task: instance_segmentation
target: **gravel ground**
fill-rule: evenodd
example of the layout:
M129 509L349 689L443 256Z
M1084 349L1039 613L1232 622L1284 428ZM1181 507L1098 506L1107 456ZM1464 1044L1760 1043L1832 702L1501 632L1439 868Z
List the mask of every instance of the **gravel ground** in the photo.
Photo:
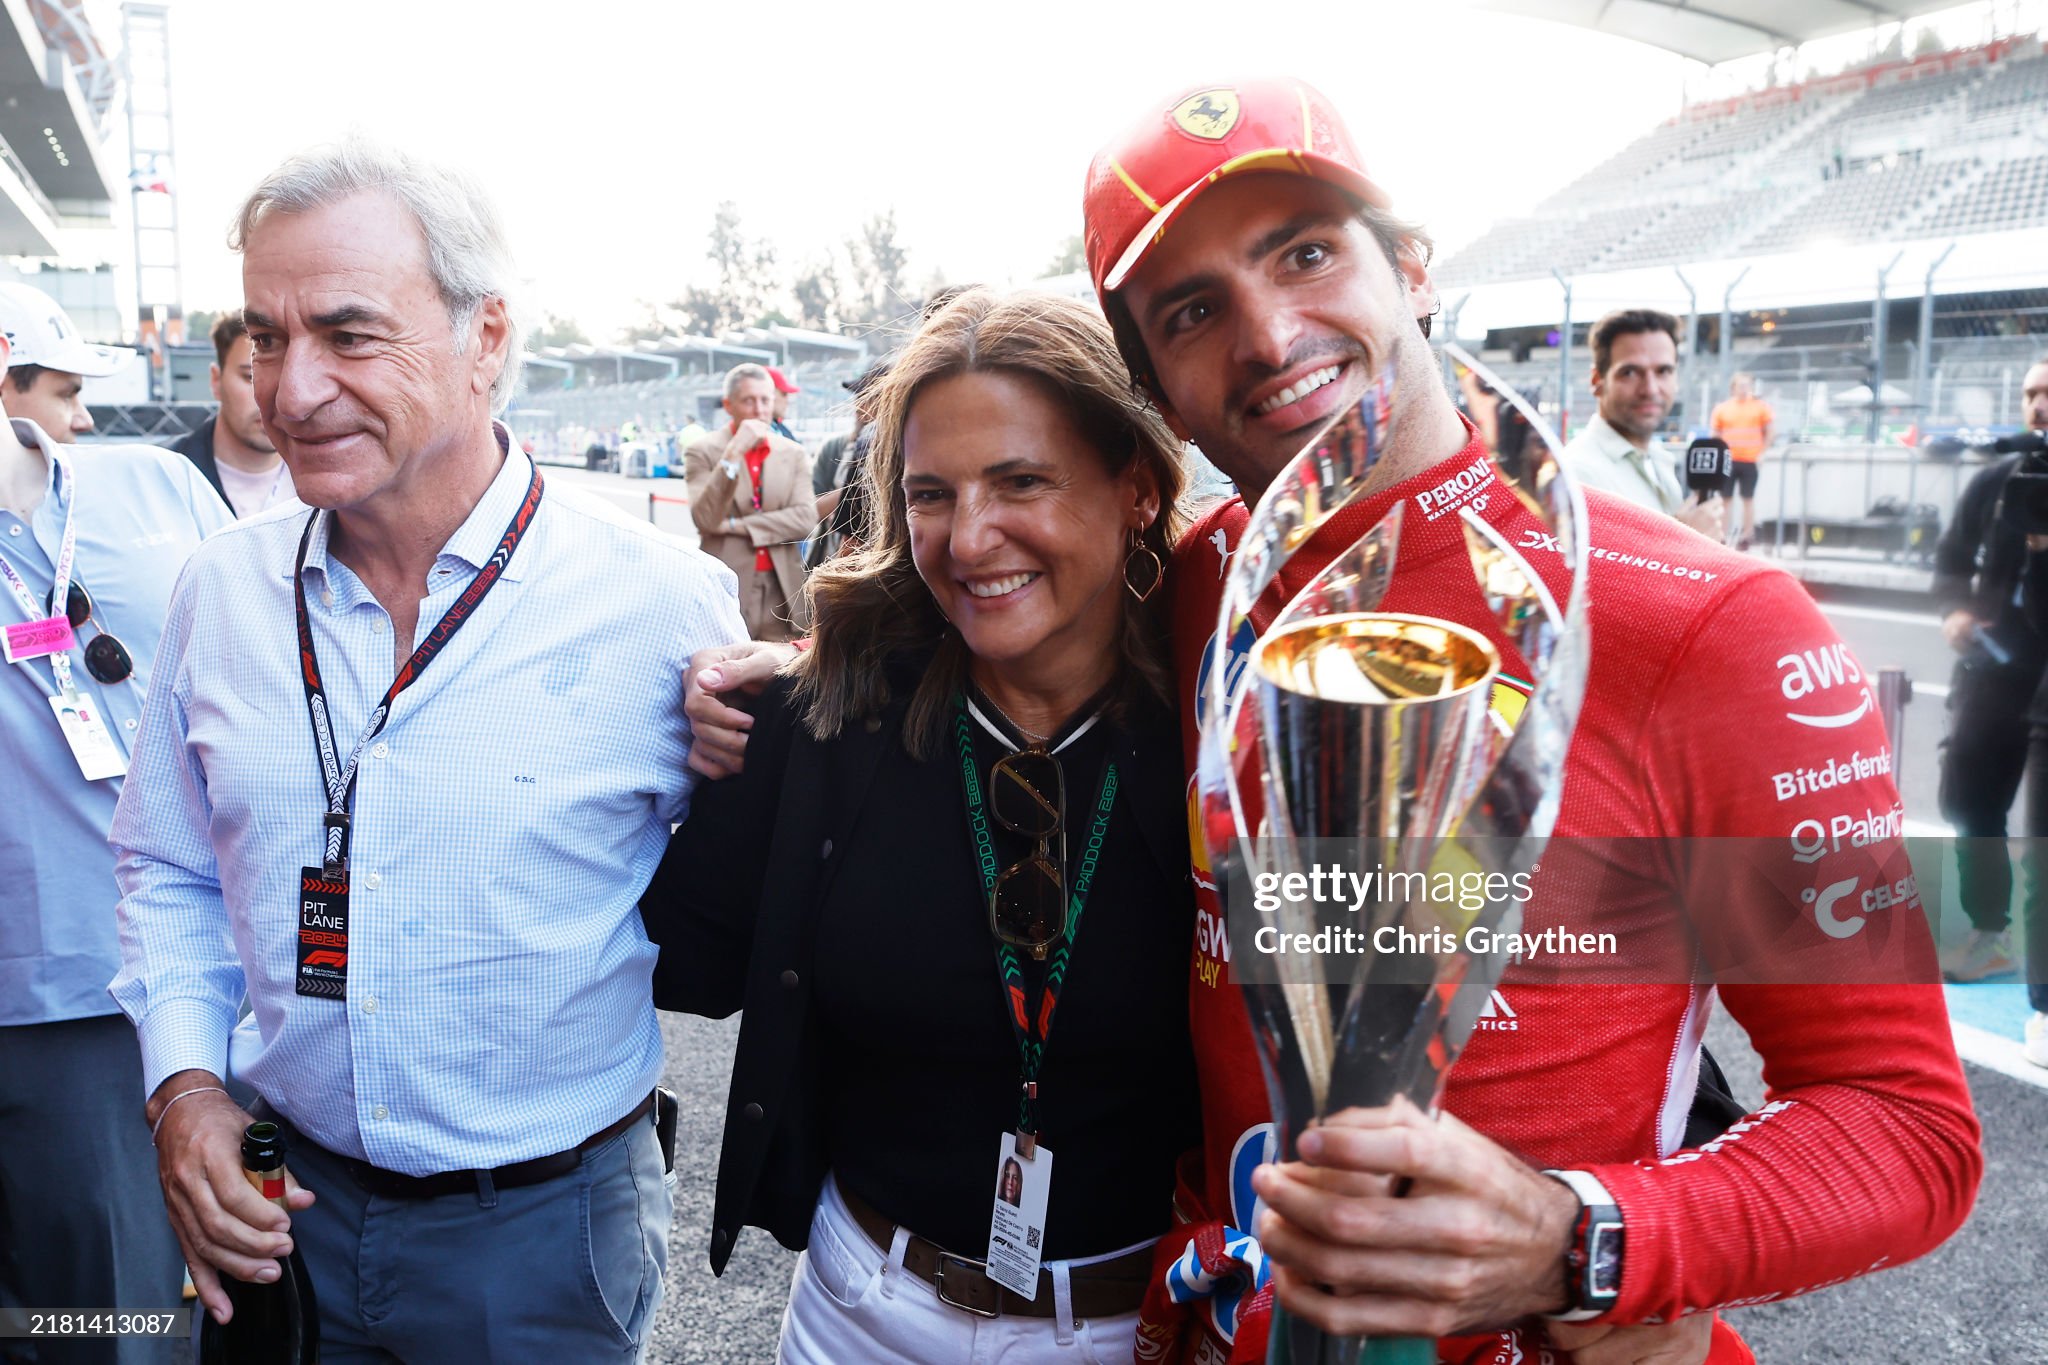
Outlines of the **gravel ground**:
M795 1258L758 1227L745 1229L722 1277L713 1277L707 1262L714 1186L738 1020L714 1021L664 1013L668 1083L682 1098L676 1153L678 1180L665 1295L646 1358L650 1365L700 1365L771 1361Z

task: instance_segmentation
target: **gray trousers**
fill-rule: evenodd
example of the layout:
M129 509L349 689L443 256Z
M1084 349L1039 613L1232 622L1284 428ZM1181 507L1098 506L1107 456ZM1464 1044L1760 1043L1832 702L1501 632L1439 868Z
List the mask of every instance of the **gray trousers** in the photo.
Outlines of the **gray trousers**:
M672 1203L651 1118L585 1154L578 1170L540 1185L420 1200L371 1196L332 1155L303 1142L286 1156L294 1176L318 1196L313 1207L293 1214L293 1235L309 1268L320 1312L322 1365L352 1365L356 1362L489 1363L637 1361L645 1343L663 1288Z
M180 1305L183 1262L165 1211L154 1153L142 1115L143 1094L140 1055L134 1028L124 1016L114 1015L45 1024L0 1027L0 1304L23 1308L65 1307L168 1311ZM152 1365L181 1358L182 1343L169 1338L128 1337L72 1340L0 1340L0 1360L10 1365Z

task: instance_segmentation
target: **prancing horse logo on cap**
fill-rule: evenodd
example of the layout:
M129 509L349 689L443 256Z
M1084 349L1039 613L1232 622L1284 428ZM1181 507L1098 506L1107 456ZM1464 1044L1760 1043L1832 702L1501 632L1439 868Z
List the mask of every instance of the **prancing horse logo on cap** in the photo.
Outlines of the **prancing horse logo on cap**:
M1171 116L1176 126L1192 136L1206 140L1219 141L1227 137L1237 125L1242 108L1236 91L1225 89L1211 89L1189 96L1173 109Z

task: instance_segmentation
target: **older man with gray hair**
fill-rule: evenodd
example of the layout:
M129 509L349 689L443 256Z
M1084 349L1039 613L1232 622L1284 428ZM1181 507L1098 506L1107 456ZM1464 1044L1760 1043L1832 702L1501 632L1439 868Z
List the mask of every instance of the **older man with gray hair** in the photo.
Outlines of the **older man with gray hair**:
M805 572L798 545L816 528L818 513L810 476L810 457L801 445L775 434L771 423L775 389L770 371L757 364L740 364L728 372L723 388L727 422L691 444L685 454L686 480L693 519L706 551L720 559L738 577L742 613L753 638L783 642L808 632L802 588Z
M275 1280L278 1256L297 1244L316 1284L324 1360L634 1360L661 1294L670 1206L657 1130L662 1043L648 988L654 956L635 907L691 791L679 680L692 649L742 637L732 576L703 555L543 477L493 416L515 390L520 348L511 265L494 210L472 183L398 152L356 141L287 161L257 188L237 217L257 406L304 503L233 525L195 554L177 587L113 833L121 892L122 965L111 992L136 1025L165 1201L202 1301L219 1318L233 1313L221 1279ZM256 1093L255 1113L286 1125L292 1176L288 1215L244 1181L237 1145L250 1116L225 1093L229 1075Z

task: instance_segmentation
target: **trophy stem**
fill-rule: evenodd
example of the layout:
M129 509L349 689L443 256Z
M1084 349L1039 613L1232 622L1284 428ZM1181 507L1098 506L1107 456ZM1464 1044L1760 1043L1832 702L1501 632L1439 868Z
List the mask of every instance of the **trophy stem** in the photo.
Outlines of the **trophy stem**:
M1429 1338L1376 1338L1332 1336L1294 1317L1276 1302L1273 1306L1267 1365L1436 1365L1436 1342Z

